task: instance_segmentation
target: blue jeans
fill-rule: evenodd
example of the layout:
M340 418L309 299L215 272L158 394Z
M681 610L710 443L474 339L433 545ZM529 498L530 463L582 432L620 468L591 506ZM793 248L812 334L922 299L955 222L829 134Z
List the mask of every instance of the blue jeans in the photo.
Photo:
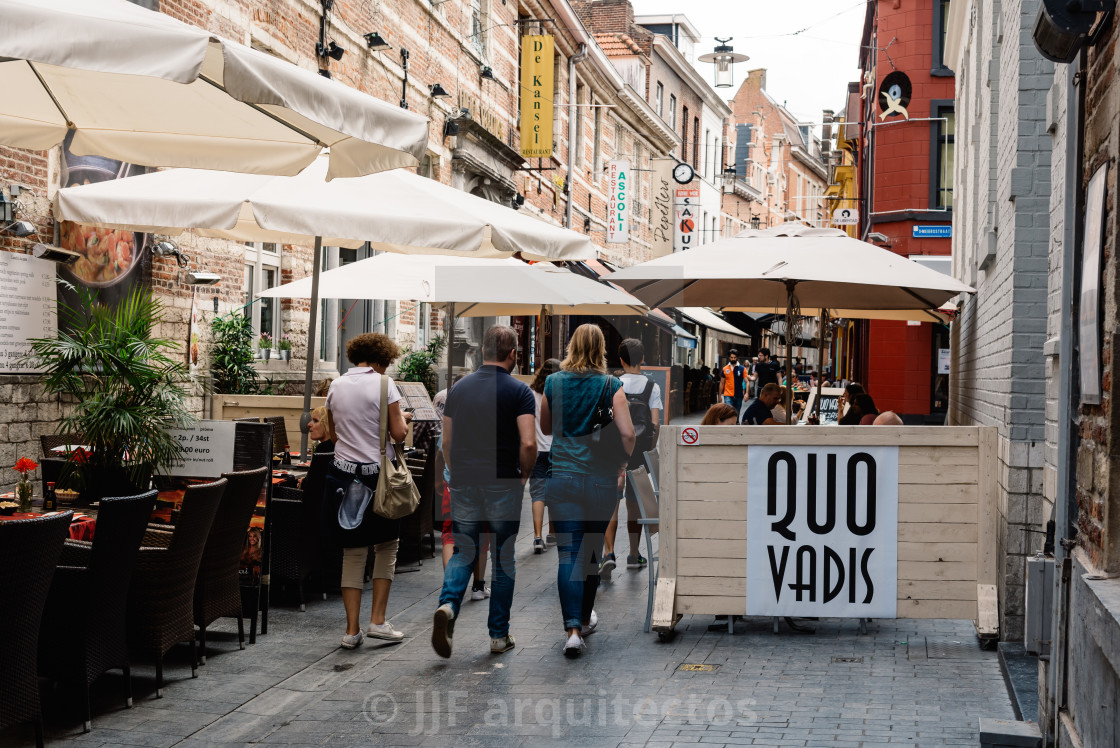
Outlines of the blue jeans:
M493 562L488 627L491 638L507 636L516 576L514 547L519 526L523 488L520 480L515 479L482 485L451 485L450 490L451 516L454 551L446 567L439 604L450 604L457 616L478 555L479 537L484 530L494 534L490 545Z
M729 405L735 409L737 422L741 418L741 414L743 403L743 397L734 397L723 395L723 402L728 405Z
M528 483L531 500L534 502L546 500L548 475L551 465L551 452L545 451L538 451L537 458L531 473Z
M556 529L559 560L557 584L565 629L577 628L589 622L600 580L599 568L604 533L616 506L617 480L615 476L592 475L552 472L548 482L548 504L551 520Z

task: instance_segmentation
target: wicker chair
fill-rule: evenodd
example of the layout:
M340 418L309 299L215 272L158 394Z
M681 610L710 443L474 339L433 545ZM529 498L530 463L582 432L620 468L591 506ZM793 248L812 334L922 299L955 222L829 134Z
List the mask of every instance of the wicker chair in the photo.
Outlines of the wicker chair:
M265 466L252 470L225 473L221 476L228 481L219 509L210 530L200 565L194 592L194 623L199 626L200 658L201 665L206 663L206 627L219 618L230 616L237 617L240 649L244 649L244 631L239 574L240 561L250 523L268 471Z
M6 612L4 626L5 640L0 652L0 729L27 722L34 722L37 746L43 746L43 731L37 668L37 651L42 613L72 516L71 511L48 517L0 522L0 568L8 572L0 575L0 602Z
M283 452L285 447L290 445L288 438L285 418L282 416L274 416L270 417L264 417L263 422L273 424L273 437L272 450L273 454L279 454Z
M298 591L300 610L306 611L304 584L309 577L323 570L323 549L320 516L322 509L326 472L334 456L333 451L313 454L310 468L301 489L289 488L276 488L270 510L272 531L270 545L271 560L270 571L273 584L278 580L294 581Z
M416 558L422 564L425 537L430 545L429 559L434 557L433 522L433 513L435 474L435 449L429 449L426 453L422 451L415 452L405 458L420 495L420 501L416 511L402 519L400 527L400 544L398 553L400 558L407 561Z
M178 521L171 532L150 529L145 532L129 597L129 640L132 648L154 656L156 663L156 697L162 698L164 654L177 642L190 642L192 677L196 676L196 642L193 621L193 603L196 578L206 541L227 484L225 478L211 483L189 485L186 489Z
M43 457L65 457L52 451L54 449L58 447L70 444L84 444L82 434L44 434L39 437L41 445Z
M236 427L234 451L234 470L241 471L267 467L269 471L260 492L258 510L263 501L265 525L261 540L262 544L261 575L242 575L242 609L249 611L250 621L249 644L256 642L258 617L260 621L261 634L267 634L269 599L268 570L270 562L270 551L271 521L268 515L272 494L271 471L274 427L270 424L244 422Z
M126 706L132 707L130 668L126 630L126 613L129 587L144 531L155 504L157 490L135 496L102 499L98 511L96 533L93 542L67 540L52 584L43 622L39 656L44 671L57 680L79 681L84 687L84 732L91 729L89 689L91 684L108 669L121 668L124 674Z

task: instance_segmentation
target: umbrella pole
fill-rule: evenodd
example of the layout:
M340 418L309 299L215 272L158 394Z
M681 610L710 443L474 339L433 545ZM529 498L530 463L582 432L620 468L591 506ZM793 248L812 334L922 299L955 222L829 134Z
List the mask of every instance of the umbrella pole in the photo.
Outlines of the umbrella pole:
M787 294L787 307L785 337L786 341L786 381L792 385L793 370L792 360L793 299L797 281L791 280L786 280ZM784 386L783 400L786 412L786 425L790 425L792 421L792 386Z
M300 419L301 441L300 460L308 460L308 452L310 409L316 353L316 337L318 320L319 284L321 269L322 240L321 236L316 236L315 240L313 262L312 287L310 306L310 315L308 332L303 405L303 412Z
M825 351L828 348L826 343L830 328L828 309L822 308L820 313L819 346L817 374L818 381L815 401L815 413L819 424L819 417L821 402L821 395L823 379L823 367Z
M452 345L454 336L455 314L455 304L453 301L449 307L448 318L447 337L445 349L447 353L446 380L445 388L449 391L452 383Z

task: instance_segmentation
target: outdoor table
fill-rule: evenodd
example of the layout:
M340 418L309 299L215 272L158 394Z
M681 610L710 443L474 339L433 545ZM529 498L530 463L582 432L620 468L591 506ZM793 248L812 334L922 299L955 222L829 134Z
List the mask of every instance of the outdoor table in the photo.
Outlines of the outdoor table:
M96 523L96 516L74 512L69 529L69 539L90 541L93 539ZM51 512L47 513L39 512L18 512L11 515L0 516L0 521L8 521L34 518L53 515L61 512Z

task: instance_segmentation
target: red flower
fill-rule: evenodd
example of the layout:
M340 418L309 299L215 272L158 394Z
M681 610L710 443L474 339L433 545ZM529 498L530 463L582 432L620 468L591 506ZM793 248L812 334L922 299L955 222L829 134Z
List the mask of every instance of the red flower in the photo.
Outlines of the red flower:
M21 457L17 461L13 469L21 473L25 478L28 472L38 469L38 464L29 458Z

